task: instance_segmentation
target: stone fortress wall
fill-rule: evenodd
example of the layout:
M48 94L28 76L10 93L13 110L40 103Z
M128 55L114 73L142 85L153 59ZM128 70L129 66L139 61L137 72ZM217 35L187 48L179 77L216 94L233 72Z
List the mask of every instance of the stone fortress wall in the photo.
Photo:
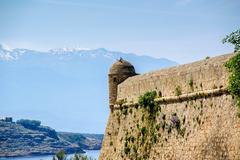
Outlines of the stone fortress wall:
M100 156L100 160L108 160L137 159L133 157L142 154L140 149L133 149L142 145L136 143L136 137L139 137L139 126L143 125L144 112L136 104L140 95L142 95L148 91L157 91L159 98L156 99L159 103L160 110L154 123L159 124L160 127L157 131L157 140L149 149L149 157L145 159L165 160L166 159L205 159L209 160L222 159L240 159L240 118L237 117L237 109L235 99L229 94L227 90L228 72L223 64L231 58L234 54L228 54L192 63L152 72L141 75L132 76L117 85L115 89L115 103L112 107L107 126ZM170 126L173 114L177 115L181 125L180 131L173 128L168 129L164 126ZM181 93L176 96L176 87ZM126 147L130 150L126 153ZM125 104L118 104L123 101Z
M139 96L144 94L147 91L155 90L161 92L163 97L175 96L175 88L179 85L181 89L183 94L201 91L214 89L219 88L226 87L228 76L228 71L222 66L228 59L232 55L225 55L217 57L206 60L196 62L189 64L182 65L153 72L151 72L141 75L130 77L122 83L118 85L118 89L117 100L118 101L125 98L128 102L133 101L137 101ZM193 88L187 83L192 79L193 83Z

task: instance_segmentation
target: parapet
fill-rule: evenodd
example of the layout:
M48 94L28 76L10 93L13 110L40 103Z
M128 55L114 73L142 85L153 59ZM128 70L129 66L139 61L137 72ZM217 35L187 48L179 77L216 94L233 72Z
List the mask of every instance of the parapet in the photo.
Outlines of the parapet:
M225 55L219 56L199 61L192 63L169 68L147 73L145 74L134 76L129 78L120 84L118 85L117 100L118 101L124 100L128 102L136 102L138 99L138 97L148 91L157 91L158 94L163 97L176 96L176 90L180 90L181 94L187 94L202 91L220 88L226 88L228 77L228 71L224 66L225 62L229 60L234 54L227 54Z

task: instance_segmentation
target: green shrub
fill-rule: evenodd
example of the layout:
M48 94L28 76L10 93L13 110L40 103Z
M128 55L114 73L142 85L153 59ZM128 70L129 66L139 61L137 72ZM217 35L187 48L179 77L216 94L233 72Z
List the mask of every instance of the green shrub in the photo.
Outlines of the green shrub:
M178 85L175 89L175 94L176 96L180 96L182 93L181 87Z
M156 91L150 91L152 92L147 92L142 96L140 96L138 102L140 106L145 107L149 107L147 106L151 107L154 106L154 99L155 99L157 95Z
M141 133L144 137L145 133L146 135L147 129L146 127L142 127L141 129Z
M193 78L191 77L188 81L188 85L192 88L193 86Z
M159 131L160 127L160 125L158 124L155 126L157 131Z
M142 112L142 114L137 123L136 127L138 131L137 138L132 135L128 136L130 137L125 136L125 143L124 152L126 156L130 159L134 159L138 160L146 159L146 157L149 157L150 151L151 148L153 144L157 142L157 127L159 130L160 126L160 125L156 126L156 116L157 116L159 112L159 108L158 103L154 101L157 97L161 97L161 92L157 93L156 91L149 91L139 97L138 101L138 105L139 105ZM129 112L130 114L130 109ZM138 122L141 121L140 123ZM129 148L131 147L132 149Z
M26 128L33 129L40 126L41 125L41 121L35 120L23 119L19 119L21 120L17 120L16 123L21 125L25 127Z
M234 52L237 54L229 60L225 65L228 69L230 73L229 79L228 82L228 90L230 91L231 95L235 97L237 99L237 103L238 109L239 110L238 117L240 117L240 29L239 29L225 37L222 41L224 43L230 43L234 45Z
M151 141L154 145L157 141L157 135L155 134L154 133L151 137Z
M77 153L72 156L74 157L67 158L67 156L64 151L65 150L60 150L60 151L56 153L57 154L53 156L53 160L96 160L96 159L86 156L88 155L77 154Z
M76 154L71 158L68 160L96 160L92 158L87 156L87 155Z
M65 154L64 150L61 150L57 153L56 154L53 158L53 160L67 160L67 158Z
M237 98L237 103L240 109L240 51L238 52L237 52L235 56L230 59L225 65L228 69L230 73L228 81L228 89L231 94L232 95Z

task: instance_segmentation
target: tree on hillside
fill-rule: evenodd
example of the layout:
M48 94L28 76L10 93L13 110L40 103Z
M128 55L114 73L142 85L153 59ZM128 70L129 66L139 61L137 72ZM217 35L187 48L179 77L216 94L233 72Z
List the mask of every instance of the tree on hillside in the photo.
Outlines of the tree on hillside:
M235 31L226 36L222 41L224 43L230 43L234 45L234 52L236 52L240 50L240 29L239 29Z
M67 160L67 158L65 154L64 150L60 150L53 158L53 160Z
M64 150L60 150L54 157L53 155L53 160L94 160L96 159L87 156L87 155L76 154L75 153L73 157L67 158L66 154L65 154Z
M25 127L26 128L33 129L40 126L41 125L41 121L35 120L23 119L19 119L21 120L17 120L16 123L21 125Z

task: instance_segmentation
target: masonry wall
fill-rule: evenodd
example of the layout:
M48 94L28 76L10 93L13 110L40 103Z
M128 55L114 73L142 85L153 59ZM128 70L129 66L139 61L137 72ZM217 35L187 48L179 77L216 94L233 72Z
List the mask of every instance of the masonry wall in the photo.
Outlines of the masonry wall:
M136 76L129 78L118 86L118 93L117 97L119 101L125 99L128 104L124 106L115 105L115 107L110 114L104 138L100 156L100 160L109 160L136 159L137 155L143 154L139 140L140 129L146 122L146 114L142 108L136 105L130 105L131 103L136 102L139 96L150 90L156 90L161 93L163 97L159 98L158 105L159 109L153 126L158 128L155 133L157 140L149 149L149 156L147 159L165 160L166 159L203 159L211 160L240 159L240 118L237 117L237 109L235 100L226 90L228 74L223 65L232 55L221 56L193 63ZM182 99L175 95L176 86L180 86L182 93L185 97L199 93L211 93L209 94L202 94L196 98ZM178 129L171 127L174 113L180 121L180 128ZM146 137L145 143L150 142L150 137ZM193 84L191 87L188 82L192 78ZM131 150L126 154L126 146ZM166 99L175 99L175 101L169 101ZM165 98L167 101L160 101ZM215 92L220 94L210 94Z
M133 101L137 101L138 97L143 94L147 91L156 90L161 92L163 97L174 96L176 87L179 85L182 91L182 94L200 91L205 90L210 90L215 88L226 87L228 77L228 73L223 65L233 54L227 54L229 55L224 55L192 63L161 70L131 77L126 80L122 83L118 85L118 91L117 100L125 99L129 102ZM193 83L193 88L187 83L192 79Z

